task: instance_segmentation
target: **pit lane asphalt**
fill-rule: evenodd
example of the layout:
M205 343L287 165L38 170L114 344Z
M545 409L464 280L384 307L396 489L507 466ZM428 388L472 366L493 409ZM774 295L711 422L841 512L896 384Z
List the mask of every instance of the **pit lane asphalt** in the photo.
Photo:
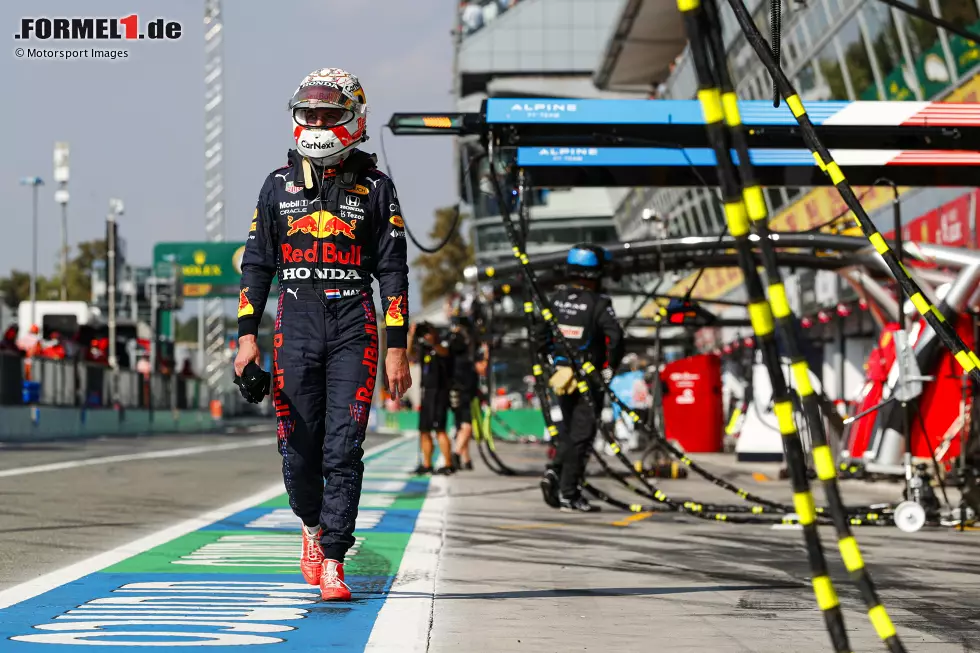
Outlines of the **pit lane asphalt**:
M79 441L0 446L0 586L1 590L132 541L183 520L197 516L268 488L281 478L280 457L276 450L273 422L268 420L231 433L119 437ZM112 456L118 459L49 471L31 471L34 466L98 459ZM392 437L369 433L365 448L381 444ZM161 455L187 449L191 452L178 456L128 459L132 456Z
M436 580L425 649L433 653L467 651L646 651L744 653L817 653L831 650L809 583L809 572L799 531L699 521L677 515L655 514L645 518L608 510L595 515L566 515L543 505L535 477L499 477L484 468L477 457L476 470L448 478L446 524L436 533ZM279 481L279 457L270 434L251 432L232 435L202 435L104 440L0 449L0 470L114 455L136 455L186 447L215 446L267 437L269 444L179 457L132 460L0 478L0 589L33 578L247 496ZM880 592L909 652L952 653L980 650L979 533L935 529L907 535L893 528L863 528L855 531ZM830 529L820 529L855 651L884 650L869 624L857 590L848 582ZM775 479L774 469L734 464L724 457L696 456L705 466L768 498L789 500L786 481L753 481L753 470ZM731 503L732 497L703 480L658 481L668 494ZM845 482L844 497L851 504L896 498L899 485ZM541 446L497 444L498 453L512 466L540 471L544 460ZM594 482L620 498L630 497L607 478ZM383 443L387 438L370 433L366 447Z
M661 651L673 653L818 653L832 650L809 580L810 572L800 530L728 524L665 513L631 515L607 507L599 514L567 514L548 508L542 501L535 476L505 477L492 475L477 459L475 471L458 474L450 479L447 525L443 540L430 635L430 653L465 651ZM893 527L865 527L854 531L883 601L909 653L960 653L980 650L980 532L933 528L906 534ZM885 651L869 622L864 604L842 564L833 528L819 529L854 651ZM691 455L705 467L762 496L788 502L791 496L788 481L775 481L779 465L735 464L733 455ZM683 480L657 480L655 484L672 496L737 504L739 499L697 477ZM901 498L901 484L845 481L842 490L846 502L853 505ZM497 452L512 468L532 470L544 467L543 446L497 443ZM596 477L595 484L623 501L634 500L616 482ZM763 472L770 481L755 481L752 472ZM817 503L823 503L822 491L815 487Z

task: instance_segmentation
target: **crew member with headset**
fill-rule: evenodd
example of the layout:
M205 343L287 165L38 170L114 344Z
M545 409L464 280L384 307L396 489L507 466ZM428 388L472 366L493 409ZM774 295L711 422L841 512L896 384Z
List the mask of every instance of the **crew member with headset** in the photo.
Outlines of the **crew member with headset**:
M458 316L453 318L449 342L449 347L452 358L452 379L450 389L450 406L453 412L456 429L454 460L454 467L458 470L473 470L469 447L473 431L472 401L478 394L478 378L475 366L478 355L471 322L467 316Z
M584 244L576 246L569 251L566 261L568 284L556 287L551 299L560 331L574 352L579 364L591 362L607 384L623 358L625 346L623 331L615 315L610 297L601 293L601 281L606 268L610 263L610 256L602 247ZM566 512L597 512L599 508L590 504L581 492L588 454L594 440L604 399L602 384L593 378L587 387L592 405L579 390L576 375L563 349L556 344L548 326L543 324L539 333L545 351L553 356L555 371L548 383L558 397L562 415L557 456L540 482L546 504Z
M434 472L440 474L450 474L454 471L451 446L446 430L450 397L450 385L452 370L452 361L449 349L449 340L433 325L423 322L412 326L408 341L409 357L417 356L421 367L421 394L419 416L419 432L422 461L415 471L419 475L433 473L432 460L434 449L432 438L432 431L436 433L440 451L445 464Z

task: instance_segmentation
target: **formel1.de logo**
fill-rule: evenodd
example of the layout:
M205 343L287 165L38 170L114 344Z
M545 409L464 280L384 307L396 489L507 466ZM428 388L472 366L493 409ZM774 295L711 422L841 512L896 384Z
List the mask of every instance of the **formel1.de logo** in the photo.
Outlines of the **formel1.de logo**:
M14 33L14 39L19 40L136 40L140 39L161 40L176 40L181 37L182 27L179 22L157 17L148 21L143 25L137 13L123 17L74 18L60 17L26 17L21 19L20 30Z

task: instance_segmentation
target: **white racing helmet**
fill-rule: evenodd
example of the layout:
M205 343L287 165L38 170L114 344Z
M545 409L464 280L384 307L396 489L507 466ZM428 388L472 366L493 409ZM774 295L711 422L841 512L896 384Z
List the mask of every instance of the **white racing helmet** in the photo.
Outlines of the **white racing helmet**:
M321 68L306 76L288 102L293 124L293 135L299 153L325 166L335 165L344 160L357 145L366 140L366 120L367 106L364 92L357 78L348 72L338 68ZM330 109L328 120L321 124L311 125L313 109Z

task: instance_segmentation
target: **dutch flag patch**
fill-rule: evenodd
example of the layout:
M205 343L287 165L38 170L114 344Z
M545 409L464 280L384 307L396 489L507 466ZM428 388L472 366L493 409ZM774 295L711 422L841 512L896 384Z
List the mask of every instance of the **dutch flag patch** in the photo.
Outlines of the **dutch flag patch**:
M324 289L325 294L328 299L338 299L341 297L341 293L339 289Z

